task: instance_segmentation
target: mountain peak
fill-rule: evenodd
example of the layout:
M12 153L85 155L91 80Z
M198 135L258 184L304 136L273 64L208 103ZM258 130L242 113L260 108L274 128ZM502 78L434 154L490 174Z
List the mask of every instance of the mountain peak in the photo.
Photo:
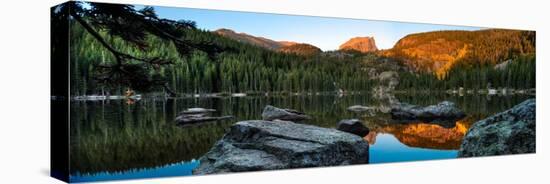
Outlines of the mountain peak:
M301 43L290 41L278 41L279 44L281 44L281 47L289 46L299 44Z
M286 45L280 48L279 49L278 51L286 53L290 53L305 56L310 56L318 54L322 52L322 50L312 45L304 43L288 42L289 45Z
M221 28L216 30L213 32L220 33L237 33L235 31L230 29L225 28Z
M285 46L276 41L272 40L262 37L253 36L245 33L238 33L233 30L225 28L223 28L213 31L213 32L222 36L226 37L242 42L251 44L269 49L274 50L276 50L283 46Z
M238 33L230 29L222 28L214 31L213 32L222 36L236 40L242 42L251 44L272 50L277 51L288 53L292 53L302 55L312 55L317 53L322 52L319 48L309 44L301 43L290 41L275 41L267 38L256 36L251 35L244 33Z
M374 37L371 37L368 36L364 37L356 37L352 38L343 44L338 48L341 50L355 50L363 53L377 51L378 49L376 46L375 42Z

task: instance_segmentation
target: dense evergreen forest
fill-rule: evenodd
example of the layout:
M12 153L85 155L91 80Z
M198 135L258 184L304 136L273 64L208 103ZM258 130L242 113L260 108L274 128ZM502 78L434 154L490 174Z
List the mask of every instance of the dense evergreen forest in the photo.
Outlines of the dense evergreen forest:
M187 31L187 39L196 42L214 42L228 48L234 48L234 50L223 52L215 57L211 57L200 51L193 52L189 58L180 57L172 44L152 36L147 37L147 42L154 46L149 51L144 52L138 47L119 38L111 36L105 32L99 33L117 49L136 56L159 57L169 58L177 62L173 65L161 68L159 72L151 71L148 77L155 78L166 78L173 89L179 93L217 93L222 92L229 93L248 92L310 92L333 91L337 89L356 90L369 90L373 82L366 77L356 77L365 75L361 56L341 58L316 55L312 56L302 56L294 54L286 54L235 41L206 31L196 29ZM126 87L105 85L94 80L95 70L99 65L106 64L114 60L113 56L77 23L72 23L71 28L71 68L72 76L71 80L73 95L98 94L108 90L112 94L118 94ZM161 87L153 91L162 91Z
M530 89L536 87L536 64L535 60L536 58L534 54L517 56L513 59L508 61L499 67L485 63L470 64L472 63L462 63L455 66L440 80L434 73L422 72L418 73L414 72L401 72L400 83L396 89L405 90L423 89L440 90L458 89L460 87L467 89L497 89L501 88L522 89Z
M389 70L396 71L400 74L397 90L427 89L440 90L455 89L461 87L469 89L505 88L526 89L535 87L535 63L534 44L534 32L513 32L489 30L480 32L484 35L498 33L498 39L485 39L477 42L469 41L472 52L455 64L442 76L429 71L421 71L409 68L403 58L382 52L381 54L335 51L322 52L318 50L309 54L298 54L290 52L280 52L241 42L204 30L189 28L178 30L179 34L184 35L181 39L190 44L215 43L219 53L213 54L200 50L191 50L183 56L181 48L173 41L169 41L151 33L143 33L141 42L148 44L146 48L143 43L130 41L120 33L113 34L113 28L108 29L104 26L92 24L88 27L82 26L86 13L80 21L70 21L71 96L99 94L122 94L128 87L142 93L155 92L162 93L169 89L179 94L218 93L258 93L273 92L278 93L356 91L369 91L379 84L378 79L371 74L373 70L378 73ZM123 66L127 75L140 81L123 81L116 84L101 79L101 72L105 66L113 67L119 58L98 39L98 35L117 52L131 55ZM447 36L461 40L463 35L468 36L466 40L474 40L475 35L458 32ZM512 58L505 67L496 68L495 63L502 58ZM511 43L501 39L506 34L519 35L517 40ZM405 48L407 39L402 39L395 48ZM140 83L153 83L157 81L167 82L163 85L140 85ZM131 58L152 58L146 66L141 61ZM141 12L146 18L154 10L146 9ZM97 35L90 34L90 28L97 30ZM132 13L130 17L137 13L127 8L124 10ZM436 32L432 36L437 36L446 32ZM511 51L507 44L515 44ZM156 58L172 62L166 64ZM132 72L140 74L135 78ZM383 67L389 64L396 67ZM414 34L405 38L415 37Z

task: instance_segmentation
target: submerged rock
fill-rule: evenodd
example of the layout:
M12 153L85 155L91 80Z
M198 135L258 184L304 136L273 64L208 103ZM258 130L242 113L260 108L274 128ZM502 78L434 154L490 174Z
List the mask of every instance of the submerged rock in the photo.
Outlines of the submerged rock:
M460 109L453 103L448 101L443 101L436 105L431 105L426 107L422 107L405 103L396 103L392 105L391 112L392 119L401 120L410 120L433 121L437 121L454 120L462 118L466 116L464 112Z
M469 157L478 156L501 155L510 154L533 153L536 151L536 106L535 99L529 99L517 105L510 109L492 116L486 119L478 121L469 129L462 142L460 149L458 153L458 157Z
M291 109L285 109L279 108L269 105L267 105L263 110L262 115L262 119L270 121L275 120L297 121L311 119L311 117L295 110Z
M233 116L229 116L213 117L206 116L202 114L197 114L199 115L183 115L176 117L175 122L179 125L189 125L197 123L205 122L222 120L229 119L233 118Z
M195 108L190 108L186 110L181 112L180 112L178 116L176 117L174 121L179 125L191 125L197 123L213 121L228 119L232 118L232 116L230 116L212 117L207 115L212 112L216 112L216 110L215 109Z
M372 107L359 105L355 105L348 107L347 110L350 111L357 113L361 113L363 116L364 117L370 117L375 116L378 109L376 107Z
M273 121L251 120L249 121L242 121L234 124L221 140L220 140L212 147L210 151L200 158L200 164L197 168L193 170L193 174L204 174L249 171L295 168L359 164L368 163L368 143L364 141L361 137L341 131L309 125L299 124L287 121Z
M214 109L197 108L189 108L186 110L179 113L182 114L204 114L212 112L216 112L216 110Z
M338 130L354 134L359 136L362 137L366 136L369 132L369 129L363 125L363 124L360 120L356 119L347 119L345 120L341 120L337 125L337 130Z
M348 106L347 110L357 112L373 111L377 109L373 107L364 106L360 105L354 105L349 107Z

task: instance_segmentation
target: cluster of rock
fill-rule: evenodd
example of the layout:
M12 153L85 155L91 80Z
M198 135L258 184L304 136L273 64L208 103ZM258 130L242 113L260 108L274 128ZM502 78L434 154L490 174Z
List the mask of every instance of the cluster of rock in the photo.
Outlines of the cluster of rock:
M338 130L290 122L311 119L311 117L293 109L284 109L268 105L264 109L262 116L263 120L253 120L237 122L230 129L211 149L210 151L200 158L200 164L192 173L197 174L203 174L248 171L327 166L369 163L369 144L361 138L370 131L358 120L343 120L338 123Z
M328 166L369 163L369 144L363 137L369 135L369 130L359 119L348 119L338 122L335 129L325 128L292 122L293 121L312 120L310 116L296 110L280 108L268 105L262 113L262 120L251 120L238 122L230 127L229 131L205 155L200 158L200 165L193 170L193 174L204 174L249 171ZM466 134L459 151L459 157L527 153L535 152L535 100L531 99L520 104L511 109L475 123ZM445 101L438 104L424 107L402 103L393 104L391 111L392 118L406 120L444 120L461 118L466 115L452 102ZM348 110L361 112L372 110L372 107L360 106L351 106ZM195 115L199 112L212 112L212 109L190 109L182 113Z
M529 99L517 105L510 109L474 123L469 129L463 139L458 153L458 157L468 157L498 155L529 153L534 153L536 149L536 108L535 99ZM465 117L465 113L452 102L444 101L437 104L424 107L405 103L393 103L390 113L393 119L408 122L424 121L440 125L444 128L455 127L455 121ZM348 120L343 126L338 128L348 132L361 131L361 127L352 127L350 124L359 120ZM364 112L372 109L372 107L356 105L348 107L348 110L356 112Z
M506 111L497 114L483 120L478 121L470 128L464 138L457 157L469 157L480 156L501 155L510 154L533 153L536 151L536 104L535 99L530 99L521 103Z
M233 117L231 116L225 116L217 117L209 116L209 114L216 111L215 109L195 108L190 108L186 110L179 113L179 115L175 118L175 122L179 125L184 125L182 126L198 123L212 121L216 121L220 120L229 119Z

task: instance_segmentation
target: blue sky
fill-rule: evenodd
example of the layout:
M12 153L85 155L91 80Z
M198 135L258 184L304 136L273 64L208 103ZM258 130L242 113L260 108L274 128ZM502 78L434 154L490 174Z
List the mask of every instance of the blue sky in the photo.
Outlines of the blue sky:
M341 44L353 37L362 36L374 36L378 49L384 49L391 48L399 39L409 34L414 33L439 30L477 30L482 28L476 27L454 26L381 21L318 17L310 16L301 16L273 14L210 10L169 7L162 7L154 6L159 17L177 20L183 19L196 21L199 28L213 31L220 28L226 28L231 29L237 32L242 32L256 36L260 36L279 41L292 41L311 44L320 48L325 51L338 49ZM137 9L143 6L136 6Z

